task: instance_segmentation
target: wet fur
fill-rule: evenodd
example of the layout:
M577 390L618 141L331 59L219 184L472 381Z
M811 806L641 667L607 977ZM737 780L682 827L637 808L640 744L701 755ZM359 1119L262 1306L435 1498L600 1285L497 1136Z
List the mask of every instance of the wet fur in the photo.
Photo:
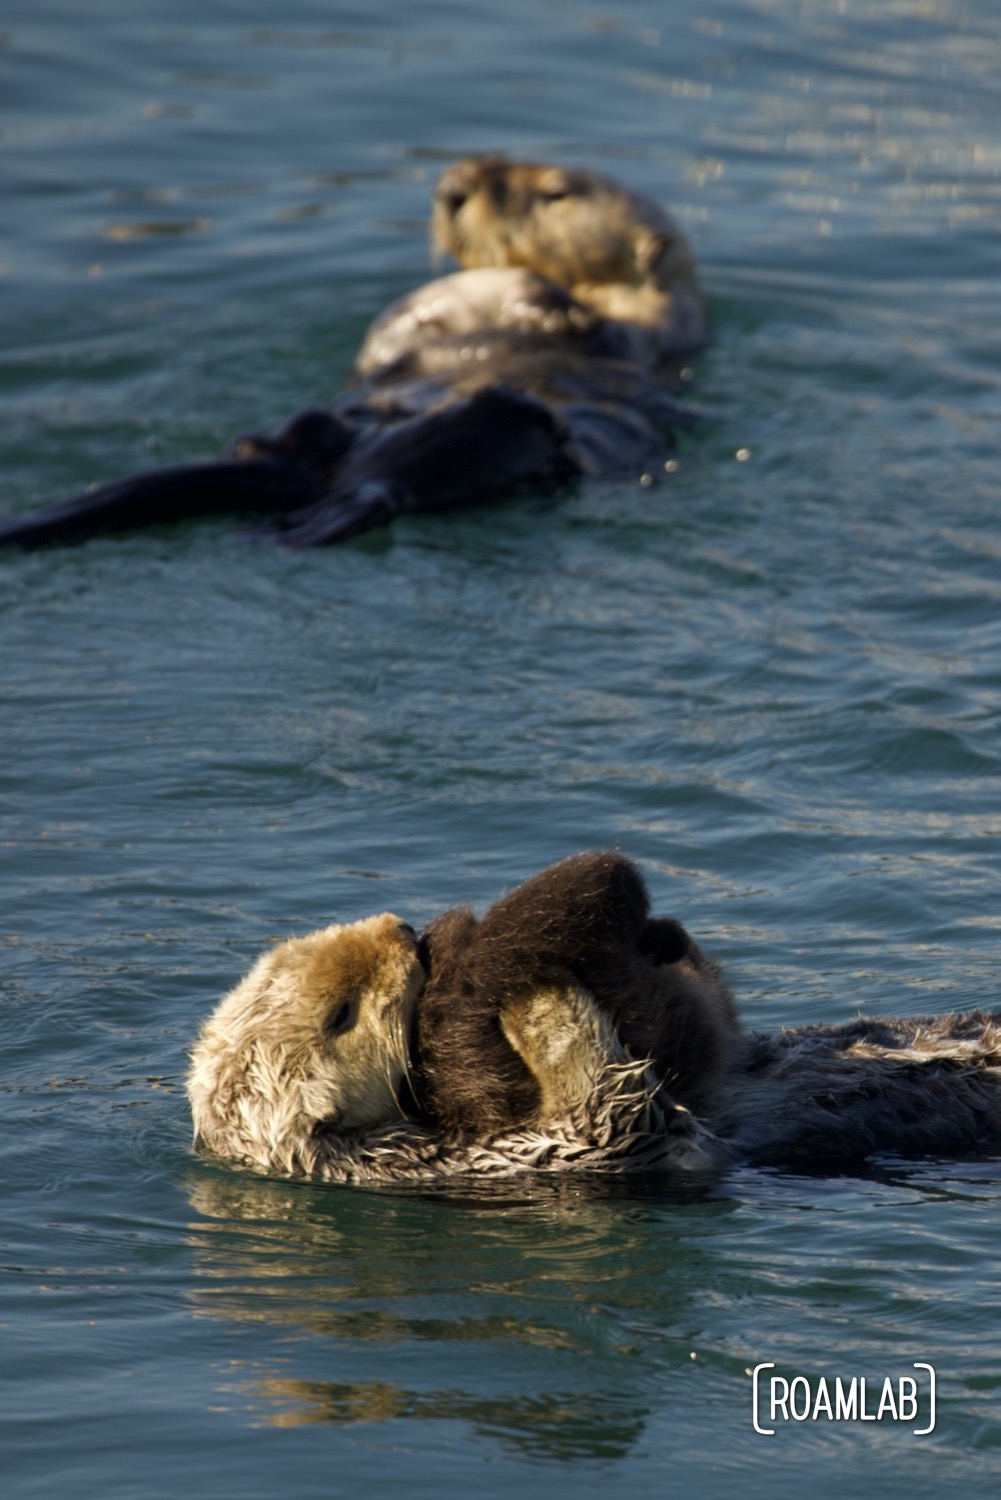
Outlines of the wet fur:
M509 1042L530 1068L538 1087L530 1116L518 1122L483 1119L480 1129L465 1134L411 1121L366 1132L323 1131L314 1136L313 1174L329 1181L412 1182L506 1178L526 1171L554 1173L662 1169L686 1177L706 1178L718 1170L722 1159L719 1144L691 1113L663 1092L651 1067L630 1057L610 1022L586 991L573 985L535 991L509 1008L504 1023Z
M629 356L647 364L693 352L707 342L706 320L690 244L672 217L656 203L589 169L536 162L511 162L499 155L461 160L446 170L435 187L431 237L437 251L450 253L463 268L528 269L564 290L581 307L614 323L625 340Z
M525 1171L616 1170L655 1166L685 1175L710 1173L737 1162L840 1171L881 1152L905 1157L978 1151L1001 1143L1001 1015L987 1013L904 1019L859 1018L843 1025L812 1025L765 1034L739 1030L731 998L717 970L675 921L649 918L645 890L636 868L614 853L579 855L540 873L497 903L480 922L464 908L443 914L417 944L412 930L390 913L296 938L266 953L205 1022L193 1049L188 1088L197 1137L211 1154L259 1168L341 1182L403 1183L506 1176Z
M647 891L636 867L616 853L598 852L565 859L517 887L478 922L466 908L447 912L426 931L431 970L414 1019L415 1088L430 1119L441 1128L469 1137L484 1127L497 1128L523 1122L538 1106L538 1079L511 1043L506 1022L514 1007L543 988L582 986L609 1018L632 1056L650 1060L677 1102L694 1105L725 1066L739 1032L735 1008L718 968L707 960L679 922L650 918Z
M311 1170L315 1159L314 1136L320 1130L349 1131L374 1127L401 1116L399 1100L409 1069L409 1038L413 1009L425 978L412 929L387 913L352 924L334 926L285 942L264 955L203 1024L193 1050L187 1084L196 1136L216 1155L291 1172Z
M628 1055L611 1022L582 987L567 982L519 996L504 1014L505 1049L534 1079L532 1106L516 1121L484 1116L479 1129L464 1136L405 1114L411 1017L425 976L412 930L389 913L353 924L332 926L279 945L263 956L205 1022L193 1048L187 1084L196 1138L212 1155L264 1169L340 1182L429 1181L455 1176L504 1176L528 1169L589 1170L658 1165L686 1172L713 1170L717 1162L716 1145L690 1112L662 1094L651 1068Z
M911 1157L929 1153L960 1154L1001 1142L1001 1013L979 1012L920 1018L861 1017L842 1025L812 1025L747 1036L707 1102L706 1121L737 1157L761 1164L839 1166L880 1153Z

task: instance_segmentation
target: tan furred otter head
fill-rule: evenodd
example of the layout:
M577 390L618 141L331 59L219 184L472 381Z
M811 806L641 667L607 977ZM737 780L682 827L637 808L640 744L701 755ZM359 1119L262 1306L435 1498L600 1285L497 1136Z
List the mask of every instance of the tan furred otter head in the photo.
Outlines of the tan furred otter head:
M205 1022L193 1049L187 1087L197 1137L213 1154L283 1171L310 1172L315 1164L322 1126L349 1130L381 1125L402 1118L398 1092L407 1075L410 1031L414 1007L425 980L413 930L388 912L348 925L336 925L285 942L263 956Z
M697 348L706 341L706 323L691 247L675 221L654 202L584 168L509 161L499 156L462 159L444 171L435 189L431 228L434 250L451 254L462 267L524 267L545 275L601 314L661 330L666 354Z

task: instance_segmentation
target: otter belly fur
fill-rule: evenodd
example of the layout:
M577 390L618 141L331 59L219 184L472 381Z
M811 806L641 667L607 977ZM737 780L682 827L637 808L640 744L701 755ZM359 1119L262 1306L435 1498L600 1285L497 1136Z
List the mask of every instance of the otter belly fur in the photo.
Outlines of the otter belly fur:
M257 515L247 534L298 548L338 542L412 512L445 510L523 492L554 493L583 476L661 458L691 414L673 392L668 368L706 343L706 321L690 246L674 221L653 202L594 172L492 157L460 161L444 172L433 195L432 236L437 251L452 255L462 269L403 297L376 320L363 341L352 385L327 409L302 412L275 434L238 436L216 460L136 475L99 486L49 509L0 525L0 543L30 548L212 513Z
M480 923L464 908L438 919L420 939L391 913L291 940L267 953L206 1021L193 1048L188 1088L196 1135L209 1154L265 1170L334 1182L413 1183L512 1176L527 1171L619 1171L653 1167L700 1180L737 1162L839 1169L879 1153L905 1156L976 1151L1001 1141L1001 1013L902 1019L861 1018L843 1025L809 1025L768 1034L742 1030L717 967L702 957L678 922L647 918L641 877L621 856L601 853L562 861L497 903ZM434 1086L427 1081L429 1041L422 1028L445 1035ZM586 920L577 957L567 946L576 919ZM672 1063L672 1028L676 1029L678 1070ZM449 1039L458 1021L458 1052Z

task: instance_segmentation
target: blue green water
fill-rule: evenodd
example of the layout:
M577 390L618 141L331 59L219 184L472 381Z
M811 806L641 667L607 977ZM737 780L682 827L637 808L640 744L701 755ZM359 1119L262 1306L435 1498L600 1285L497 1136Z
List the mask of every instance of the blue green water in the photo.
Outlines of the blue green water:
M291 4L5 0L0 51L0 438L5 516L135 468L198 456L337 390L368 318L427 274L425 209L440 163L485 148L593 164L670 203L695 238L716 332L692 384L707 420L661 485L595 484L560 502L411 520L340 549L299 556L243 542L221 521L0 561L2 1027L0 1285L4 1496L177 1497L664 1495L995 1495L1001 1444L997 1160L884 1165L863 1181L737 1171L707 1198L672 1198L661 1182L460 1200L267 1182L193 1158L181 1079L196 1024L269 939L390 907L416 924L461 899L478 904L571 849L616 844L642 863L654 897L721 957L754 1024L997 1005L1001 804L1001 532L998 509L1001 44L994 0L677 0L673 3ZM925 1360L939 1372L938 1425L799 1423L762 1437L753 1431L749 1369L766 1360L787 1375L896 1377Z

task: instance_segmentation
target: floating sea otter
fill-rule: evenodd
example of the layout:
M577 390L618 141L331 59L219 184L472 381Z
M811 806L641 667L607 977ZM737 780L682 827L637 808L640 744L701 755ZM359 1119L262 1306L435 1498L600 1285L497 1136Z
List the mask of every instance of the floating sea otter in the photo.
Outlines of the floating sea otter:
M706 343L706 321L689 244L673 220L654 203L591 171L488 157L457 162L442 175L435 192L431 231L437 250L451 253L464 270L428 284L390 307L370 328L356 362L356 382L328 409L302 412L274 436L238 436L216 461L169 468L102 485L60 505L0 527L0 543L34 547L209 513L252 513L270 518L249 528L254 535L298 547L338 542L409 512L445 510L523 491L556 492L579 476L645 463L665 453L673 431L692 417L671 391L670 366Z
M663 1020L674 1016L684 1040L677 1049L691 1097L719 1067L734 1018L717 969L702 959L679 923L648 921L646 892L634 867L613 854L568 860L519 887L477 924L468 909L447 912L420 937L390 913L292 940L267 953L206 1021L194 1046L188 1088L196 1134L212 1154L264 1168L340 1181L405 1181L513 1173L526 1168L602 1168L670 1162L682 1171L704 1170L714 1160L710 1138L688 1109L662 1091L654 1066L626 1051L623 1034L656 1051Z
M839 1166L875 1153L963 1152L1001 1139L1001 1016L981 1014L921 1020L859 1020L840 1026L809 1026L767 1035L743 1032L721 973L675 920L650 918L646 891L636 868L617 854L595 852L563 861L518 887L478 921L464 908L434 921L422 937L389 913L292 940L266 954L205 1023L193 1051L188 1086L196 1134L213 1155L265 1169L335 1181L410 1182L553 1171L665 1167L680 1175L706 1174L734 1161Z

